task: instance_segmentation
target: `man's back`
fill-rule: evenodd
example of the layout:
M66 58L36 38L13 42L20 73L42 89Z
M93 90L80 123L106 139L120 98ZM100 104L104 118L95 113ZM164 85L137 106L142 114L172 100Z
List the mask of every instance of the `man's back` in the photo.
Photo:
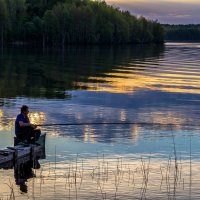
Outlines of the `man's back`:
M18 114L15 121L15 132L16 136L20 134L22 129L20 126L19 121L20 123L20 121L24 123L28 123L29 122L27 118L21 113L22 114Z

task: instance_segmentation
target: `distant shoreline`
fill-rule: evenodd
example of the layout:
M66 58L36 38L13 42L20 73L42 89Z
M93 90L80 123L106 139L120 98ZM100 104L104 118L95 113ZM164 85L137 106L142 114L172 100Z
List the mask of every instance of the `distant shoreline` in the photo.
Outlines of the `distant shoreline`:
M142 43L144 44L138 43L123 43L109 44L101 43L103 44L95 43L86 44L78 43L70 43L65 45L64 48L67 48L71 46L74 47L94 47L110 47L127 46L140 46L157 45L165 45L167 43L200 43L200 40L166 40L162 43ZM42 47L44 46L40 43L30 42L21 42L17 41L19 42L10 42L4 45L4 47L38 47ZM61 46L57 45L53 46L49 45L51 46L46 46L43 48L61 48Z
M165 26L163 23L162 27L163 25L165 32L165 38L164 36L165 41L172 41L189 42L200 42L200 25L198 24L180 25L170 25L166 24Z

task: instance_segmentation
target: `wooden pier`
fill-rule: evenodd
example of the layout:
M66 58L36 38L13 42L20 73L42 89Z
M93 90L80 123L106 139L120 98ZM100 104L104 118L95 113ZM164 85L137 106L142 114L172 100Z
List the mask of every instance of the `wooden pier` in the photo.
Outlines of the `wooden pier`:
M0 168L7 169L14 167L16 164L19 165L26 162L31 161L42 159L46 158L45 157L45 140L46 134L43 134L38 141L38 143L36 144L23 144L17 145L13 147L7 147L6 149L2 150L0 150Z

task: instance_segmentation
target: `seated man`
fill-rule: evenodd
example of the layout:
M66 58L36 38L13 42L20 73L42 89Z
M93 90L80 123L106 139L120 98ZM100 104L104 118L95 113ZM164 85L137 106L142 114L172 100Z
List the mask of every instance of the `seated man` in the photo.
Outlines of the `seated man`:
M37 141L40 136L41 132L39 129L35 129L37 128L37 126L31 123L28 117L29 109L28 111L28 106L24 105L21 108L21 114L18 115L15 121L15 132L17 139L18 142L25 141L25 140L29 143L35 143L35 141Z

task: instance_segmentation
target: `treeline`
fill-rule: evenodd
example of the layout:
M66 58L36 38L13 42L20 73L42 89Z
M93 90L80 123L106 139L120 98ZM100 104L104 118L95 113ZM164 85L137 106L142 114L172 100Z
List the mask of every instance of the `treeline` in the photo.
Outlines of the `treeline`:
M165 33L165 40L169 40L184 41L200 41L200 25L164 25Z
M66 46L64 45L73 43L78 44L107 44L130 43L163 43L164 37L164 31L162 26L156 21L152 21L148 20L143 17L138 18L132 15L127 11L122 11L112 6L107 5L105 1L79 0L0 0L0 34L1 38L0 40L2 44L6 42L13 43L36 43L40 42L43 46L50 45L52 46L57 45Z

